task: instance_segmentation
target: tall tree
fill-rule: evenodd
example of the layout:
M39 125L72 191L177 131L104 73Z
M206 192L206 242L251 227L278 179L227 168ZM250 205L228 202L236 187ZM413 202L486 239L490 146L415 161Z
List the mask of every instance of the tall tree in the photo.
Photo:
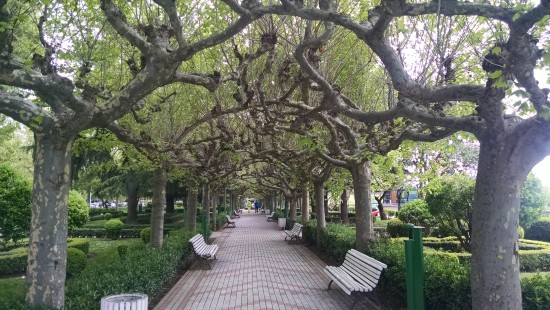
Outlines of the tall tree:
M148 12L161 12L167 16L166 25L159 21L161 16L144 16L150 20L137 20L127 16L140 8L129 6L118 7L112 0L103 0L100 5L83 2L69 3L47 4L39 7L20 5L22 3L1 0L0 21L8 31L0 31L0 112L27 126L33 131L35 139L32 220L28 256L26 302L35 305L45 304L57 308L63 308L66 262L67 222L67 200L69 188L71 149L76 135L85 129L105 126L124 115L158 87L173 83L187 83L216 86L218 80L205 74L179 72L182 62L190 60L195 54L221 43L242 30L256 18L247 10L240 10L233 22L217 21L224 29L219 32L206 31L198 36L189 36L183 31L184 23L201 28L202 24L196 24L197 12L191 12L171 1L154 1L158 9ZM95 55L94 44L100 40L118 42L142 58L141 66L135 65L135 76L124 70L116 79L94 84L95 73L110 73L101 69L103 65L119 68L118 59L97 57L98 63L87 61L75 65L74 53L64 50L69 45L87 55ZM72 79L61 72L66 64L74 68L80 65L78 76ZM21 31L30 27L29 17L39 16L36 31ZM27 47L29 42L42 48L31 58ZM81 20L78 12L93 12L88 20ZM225 1L231 7L235 7L234 1ZM112 27L104 32L105 23ZM103 12L103 17L95 12ZM76 39L69 44L71 37ZM219 8L228 11L228 7ZM34 96L28 96L29 90Z
M474 134L480 143L480 149L474 203L472 233L472 304L475 309L521 309L521 290L519 278L518 225L521 184L534 165L550 153L550 104L547 97L548 92L537 81L534 71L544 53L537 45L539 34L546 30L550 7L545 2L535 5L508 3L494 5L485 3L451 2L406 3L401 0L388 0L370 9L367 21L359 23L342 14L330 14L323 10L301 9L289 1L283 0L284 6L278 10L288 14L333 22L350 30L374 52L390 76L392 85L399 94L397 105L385 111L368 113L356 108L307 61L301 61L302 67L324 91L333 110L366 123L403 117L425 128L422 133L426 135L440 131L455 132L461 130ZM399 48L392 46L387 38L389 26L401 20L413 19L419 16L433 16L439 21L449 16L476 16L490 21L484 29L496 29L493 38L475 34L469 37L469 44L485 46L484 57L471 57L478 61L475 71L461 66L461 79L450 79L442 84L433 84L428 80L414 80ZM514 86L529 99L519 103L518 108L533 111L522 119L508 112L515 112L505 108L507 95ZM457 114L451 112L453 106L465 106L475 102L476 110ZM454 69L450 60L447 67L450 76ZM471 53L464 48L460 51L463 57ZM492 42L492 46L483 45L483 42ZM487 73L479 72L480 67Z

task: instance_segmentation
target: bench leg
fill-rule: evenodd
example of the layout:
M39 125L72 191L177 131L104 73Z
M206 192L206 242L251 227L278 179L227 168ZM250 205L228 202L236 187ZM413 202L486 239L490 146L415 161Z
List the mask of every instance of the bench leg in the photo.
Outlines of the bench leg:
M331 289L331 285L333 282L333 280L331 280L328 285L327 291Z
M204 260L207 262L207 263L209 267L210 270L211 268L211 266L207 259Z

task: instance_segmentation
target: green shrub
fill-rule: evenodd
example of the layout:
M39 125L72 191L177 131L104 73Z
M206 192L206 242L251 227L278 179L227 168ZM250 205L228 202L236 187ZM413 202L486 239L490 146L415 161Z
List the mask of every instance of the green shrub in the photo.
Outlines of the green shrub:
M0 164L0 238L6 242L10 240L16 241L24 237L28 234L30 227L32 193L31 184L28 182L13 169L6 164Z
M90 241L84 238L70 238L72 239L68 239L67 247L70 248L75 248L80 250L84 252L84 253L88 253L89 251Z
M416 200L404 204L398 214L398 218L404 223L411 223L417 226L423 226L425 235L428 236L430 235L431 228L436 220L434 218L428 210L428 206L424 200Z
M89 219L89 208L88 204L84 198L75 190L71 190L69 193L68 202L68 226L69 230L79 227L81 227L87 223Z
M311 221L307 221L303 227L302 233L302 237L303 239L307 244L315 246L317 242L316 241L317 237L316 235L317 231L316 226L316 221L314 220L309 220Z
M105 220L109 220L112 219L112 214L110 213L106 213L105 215L104 213L104 218Z
M16 253L8 255L4 255L0 256L0 276L13 275L24 274L27 266L27 252L21 253Z
M127 255L128 250L128 246L126 245L121 245L117 247L118 254L120 259L123 260L125 260Z
M400 219L396 218L392 219L388 221L386 230L389 235L394 238L401 237L405 237L409 235L408 230L404 224Z
M118 219L111 219L105 223L105 230L107 235L110 239L115 240L119 238L124 226L124 224Z
M443 254L433 255L425 255L425 297L426 309L471 309L470 264L460 263L456 255Z
M525 231L523 227L519 226L518 229L519 240L520 239L524 239L525 235Z
M529 310L548 309L550 302L550 275L548 274L545 275L537 274L536 275L524 277L521 280L522 300L523 310Z
M67 267L66 272L68 277L71 277L80 274L87 264L86 255L84 252L76 248L67 248Z
M525 230L525 237L526 239L542 241L550 242L550 222L548 221L537 221L539 222L534 222L530 227Z
M146 227L140 231L140 237L143 241L146 244L150 242L151 233L151 229L150 227Z
M191 255L188 245L188 240L196 233L183 230L174 230L165 238L162 250L154 249L140 242L130 247L125 260L108 261L88 266L79 276L69 279L66 284L66 292L65 305L67 309L78 310L97 309L101 298L107 295L116 294L124 292L140 292L152 296L159 292L162 288L176 273L182 259Z
M387 292L387 296L391 296L397 303L404 304L406 299L406 287L405 283L406 269L403 241L401 240L389 238L377 238L374 242L370 244L365 252L368 255L386 264L387 268L383 272L378 285L377 288L381 291Z
M319 245L326 253L331 260L342 263L348 250L355 247L356 239L356 233L354 228L339 224L328 223L325 229L321 235L321 240L319 240Z

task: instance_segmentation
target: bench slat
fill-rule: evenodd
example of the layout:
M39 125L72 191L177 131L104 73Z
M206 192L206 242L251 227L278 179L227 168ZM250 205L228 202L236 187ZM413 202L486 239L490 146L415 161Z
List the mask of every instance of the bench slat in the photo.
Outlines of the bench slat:
M349 295L353 292L370 292L375 288L379 280L382 270L387 267L386 264L380 262L358 251L351 249L346 254L343 264L339 267L333 266L328 266L324 269L325 273Z

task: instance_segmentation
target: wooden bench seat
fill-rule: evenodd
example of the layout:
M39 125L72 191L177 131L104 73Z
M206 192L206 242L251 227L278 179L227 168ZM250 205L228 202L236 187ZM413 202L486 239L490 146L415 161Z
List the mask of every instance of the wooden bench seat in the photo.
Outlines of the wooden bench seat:
M284 230L285 234L287 235L285 238L286 241L289 236L291 241L292 240L294 239L296 240L300 239L300 233L304 225L297 223L296 222L291 230Z
M274 217L275 212L273 212L269 215L266 215L267 222L274 221L273 215Z
M360 293L367 293L373 291L378 282L383 269L387 268L387 265L376 260L354 249L350 249L347 253L344 261L342 265L338 267L334 266L329 266L325 267L324 272L331 278L327 290L330 290L332 282L334 282L340 286L346 294L351 295L355 292ZM357 297L350 309L354 306L359 299Z
M198 234L189 240L189 242L193 248L196 257L200 259L204 259L208 264L209 268L211 269L208 259L211 258L217 259L215 255L218 249L218 245L215 244L209 245L204 241L204 237L200 234Z
M227 222L226 220L226 222L227 226L225 227L230 227L234 228L236 227L235 225L235 221L232 221L229 215L226 215Z

